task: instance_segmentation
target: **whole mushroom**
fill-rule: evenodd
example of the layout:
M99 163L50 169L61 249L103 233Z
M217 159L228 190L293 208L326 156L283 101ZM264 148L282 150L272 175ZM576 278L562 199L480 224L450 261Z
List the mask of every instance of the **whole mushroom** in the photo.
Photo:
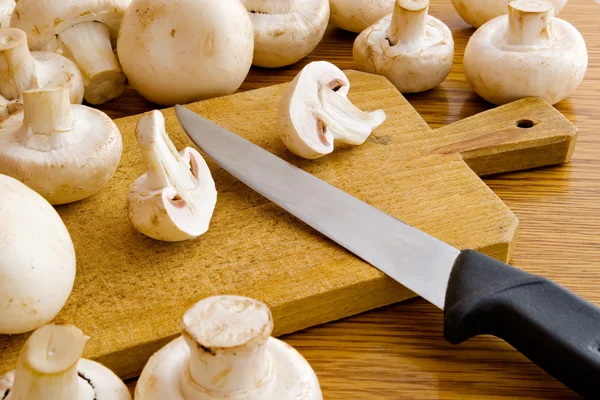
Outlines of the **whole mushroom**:
M107 115L98 110L81 105L71 105L69 101L68 90L63 88L29 90L23 93L23 110L12 115L0 126L0 172L18 179L36 191L53 204L63 204L81 200L94 194L107 184L115 172L120 160L122 148L122 140L118 128Z
M326 30L329 18L329 0L241 0L250 13L254 34L254 52L252 64L259 67L276 68L293 64L305 57L316 47L321 40Z
M14 8L16 4L16 0L0 0L0 28L6 28L10 26L10 19Z
M306 360L292 347L270 336L273 328L272 315L266 305L253 299L237 296L213 296L200 301L185 313L181 322L182 336L174 340L151 357L138 380L135 393L135 400L194 400L198 399L207 400L232 399L241 400L282 400L286 399L321 400L322 396L317 377Z
M464 58L465 75L470 85L476 93L491 103L499 105L530 96L539 96L551 104L559 102L576 90L585 75L588 59L587 49L583 38L576 28L567 22L553 16L553 4L543 0L518 0L510 3L508 15L498 17L486 23L473 34L466 47Z
M33 332L21 350L17 363L16 369L0 377L0 399L11 400L130 400L131 396L126 386L111 370L96 362L81 358L86 343L88 339L79 329L72 325L62 325L50 324L42 327Z
M208 167L201 155L194 148L186 147L179 153L166 133L164 117L161 112L155 110L141 116L136 132L142 155L148 171L135 181L130 188L127 198L129 219L134 227L142 233L154 239L166 241L180 241L196 238L208 230L217 199L215 184Z
M85 86L84 99L91 104L102 104L121 95L126 87L126 78L122 71L118 60L113 50L123 15L131 0L66 0L58 1L36 0L19 0L11 18L11 27L19 28L26 32L30 50L60 51L77 65L83 74Z
M37 193L16 179L0 174L0 330L0 334L16 334L31 331L52 320L62 308L70 295L74 283L76 268L75 251L68 231L55 209ZM0 399L4 398L0 389Z
M331 12L330 21L336 26L344 30L357 33L361 32L381 19L393 11L395 0L329 0Z
M459 14L461 18L474 27L478 28L488 21L499 16L504 15L508 13L508 5L511 0L452 0L452 4ZM555 16L559 13L566 4L568 0L549 0L555 5Z
M134 0L124 16L117 47L122 65L131 85L148 100L163 105L182 104L232 93L238 89L247 75L251 66L254 44L254 36L249 14L239 0Z
M359 70L385 76L403 93L410 93L426 91L435 87L445 80L451 70L454 54L454 44L452 34L448 27L441 21L427 14L429 4L429 0L397 0L392 15L387 16L361 33L355 40L353 48L353 58Z

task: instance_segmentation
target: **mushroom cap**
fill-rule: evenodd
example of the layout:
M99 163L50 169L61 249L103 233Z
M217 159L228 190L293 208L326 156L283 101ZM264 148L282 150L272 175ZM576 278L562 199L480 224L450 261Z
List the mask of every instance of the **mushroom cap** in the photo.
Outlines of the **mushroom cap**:
M109 27L112 40L116 41L123 15L132 0L64 0L58 1L36 0L19 0L13 12L11 19L11 27L18 28L26 32L30 50L54 50L58 47L55 38L59 33L79 23L93 21L101 22Z
M499 16L504 15L508 13L508 5L511 0L452 0L453 5L461 17L461 18L474 27L478 28L488 21ZM555 15L557 15L567 2L567 0L548 0L555 5Z
M65 87L69 89L69 96L71 104L81 104L83 100L84 90L83 78L79 69L72 61L56 53L43 51L34 51L30 54L45 67L38 71L38 82L40 88L44 88Z
M583 38L577 29L567 22L558 18L551 18L550 24L555 37L559 38L551 48L543 48L537 49L529 47L518 48L507 43L504 36L508 29L508 15L503 15L485 23L472 35L465 49L464 60L465 76L473 90L484 99L496 105L500 105L530 96L539 96L551 104L555 104L571 94L579 85L583 79L587 66L588 58L586 46Z
M421 92L434 88L444 81L451 69L454 56L454 43L451 31L443 22L429 15L426 16L425 35L422 39L423 46L416 49L410 49L399 43L392 47L387 38L392 16L388 15L361 33L356 39L353 46L353 59L361 71L382 75L386 77L403 93Z
M5 28L10 26L10 19L14 8L16 4L16 0L0 0L0 28Z
M336 26L344 30L359 33L366 29L387 15L392 13L395 0L329 0L331 11L331 22Z
M297 2L298 8L294 11L284 13L268 12L279 0L241 0L250 13L254 34L254 52L252 64L261 67L276 68L293 64L305 57L319 44L326 30L329 18L329 0L305 0Z
M28 127L23 125L24 111L19 111L8 118L0 127L0 172L18 179L36 191L53 204L63 204L81 200L94 194L104 187L113 176L118 166L122 150L122 139L118 128L110 118L101 111L82 105L72 105L71 110L76 124L70 131L58 132L51 136L29 134Z
M217 191L208 166L203 158L195 149L187 147L179 153L190 166L192 174L197 182L197 186L189 192L189 197L193 200L193 204L188 204L185 200L176 198L178 194L174 188L165 188L158 190L150 190L147 172L139 177L132 185L127 196L129 218L133 226L142 233L156 240L171 241L179 241L193 239L203 234L208 230L210 222L217 200Z
M0 231L0 294L0 334L14 334L27 332L36 329L54 318L63 306L70 295L74 282L76 267L75 252L69 233L55 209L38 194L19 181L4 175L0 175L0 219L2 227Z
M239 0L134 0L125 14L117 46L121 66L131 85L143 96L153 102L164 105L182 104L231 93L238 89L247 75L251 66L254 43L252 24L248 13Z

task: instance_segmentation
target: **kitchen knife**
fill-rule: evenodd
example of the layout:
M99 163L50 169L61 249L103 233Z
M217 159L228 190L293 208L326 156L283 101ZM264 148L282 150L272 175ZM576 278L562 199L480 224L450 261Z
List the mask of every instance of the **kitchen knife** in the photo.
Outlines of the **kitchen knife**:
M476 335L489 334L502 338L535 363L577 393L587 398L600 398L600 308L547 279L520 270L473 250L459 250L365 203L181 106L176 106L176 112L180 123L193 142L219 165L251 188L444 311L444 336L449 343L458 344Z

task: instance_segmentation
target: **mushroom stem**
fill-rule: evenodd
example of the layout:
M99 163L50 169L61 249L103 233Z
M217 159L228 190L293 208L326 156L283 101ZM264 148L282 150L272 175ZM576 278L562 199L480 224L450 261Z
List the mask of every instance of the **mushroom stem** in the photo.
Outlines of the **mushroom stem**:
M56 132L70 131L74 125L74 118L72 114L68 88L54 88L50 89L36 89L23 92L23 99L24 115L23 124L28 126L32 134L46 135L50 135Z
M19 98L22 92L29 89L38 87L38 81L36 71L36 61L29 51L27 44L27 38L25 32L14 28L8 28L0 30L0 95L9 100L14 100Z
M14 384L10 392L10 400L49 400L53 399L70 400L77 400L83 398L84 390L78 378L77 366L88 338L77 328L71 325L51 325L43 326L34 332L29 338L22 349L17 363Z
M386 119L386 115L381 109L373 112L364 112L352 104L346 97L341 95L328 87L324 85L320 90L319 94L322 107L321 111L317 117L322 125L324 130L322 138L326 138L325 132L331 133L334 139L344 143L355 145L359 145L365 142L374 129L382 123Z
M427 15L429 0L396 0L393 12L390 26L388 30L388 39L392 47L400 43L407 45L415 42L419 43L421 38L425 36L425 23Z
M59 33L58 38L61 43L66 55L75 62L83 74L85 85L84 99L91 104L100 104L117 97L125 90L125 83L126 79L119 62L112 48L109 28L104 24L92 21L79 23Z
M512 45L539 46L548 46L553 40L550 22L554 14L554 5L544 0L518 0L510 2L508 19L509 23L505 38L507 42Z
M244 5L245 5L247 10L252 13L277 14L285 14L292 13L298 9L300 5L298 0L278 0L274 1L254 0L247 0Z

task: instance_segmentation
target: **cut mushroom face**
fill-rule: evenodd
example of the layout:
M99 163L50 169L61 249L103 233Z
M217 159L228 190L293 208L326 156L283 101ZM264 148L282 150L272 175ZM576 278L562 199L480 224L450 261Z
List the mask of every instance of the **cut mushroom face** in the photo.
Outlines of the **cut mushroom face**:
M49 324L38 329L30 336L22 349L18 360L16 369L0 378L0 399L9 400L39 400L50 399L73 400L130 400L131 396L125 384L110 370L98 363L81 358L86 343L88 339L79 329L71 325L61 325Z
M116 125L107 115L95 109L80 105L71 105L65 88L29 90L23 93L24 110L14 114L5 121L0 128L0 172L18 179L36 191L53 204L62 204L77 201L94 194L107 184L116 170L119 163L122 149L121 135Z
M364 30L392 12L394 6L395 0L329 0L331 9L331 22L336 26L344 30L358 33Z
M142 233L154 239L166 241L179 241L197 238L208 230L210 221L216 204L217 192L209 168L200 154L194 149L187 147L178 153L166 132L164 117L160 112L155 110L142 116L137 127L137 135L147 172L133 183L127 196L129 218L133 226Z
M160 399L187 400L202 399L207 400L233 398L242 400L259 399L291 399L322 400L322 395L317 377L305 359L290 346L270 336L273 328L272 314L264 304L252 299L236 296L214 296L202 300L185 313L181 323L182 337L176 339L154 355L145 367L136 387L135 400L156 400Z
M83 99L83 79L79 70L76 65L66 58L51 52L30 52L27 46L27 38L25 32L14 28L1 28L0 33L0 94L6 101L4 105L12 104L9 109L5 108L7 114L22 108L22 93L26 90L49 87L66 87L69 91L69 98L71 103L81 103Z
M510 13L506 16L498 17L488 22L476 31L470 39L466 48L464 58L465 77L476 93L491 103L499 105L530 96L540 97L552 104L559 102L576 90L585 75L588 59L587 49L583 38L576 28L567 22L553 16L553 5L543 0L518 0L510 3Z
M123 15L131 0L68 0L62 1L20 0L14 10L11 19L11 27L19 28L26 32L30 49L37 50L60 51L77 64L83 75L85 86L85 100L91 104L101 104L117 97L125 90L125 77L113 49Z
M507 14L510 0L452 0L452 4L462 18L468 23L474 27L478 28L488 21L496 17ZM551 0L555 8L555 16L559 13L566 4L568 0Z
M10 20L14 7L15 9L16 2L15 0L0 0L0 28L6 28L10 26Z
M365 142L374 129L384 122L386 115L382 110L371 112L363 112L352 104L346 97L349 90L350 84L344 73L331 63L322 61L309 63L296 77L287 89L280 103L278 121L280 135L287 148L298 156L310 159L317 158L333 152L335 141L353 145L359 145Z
M252 64L261 67L275 68L293 64L305 57L316 47L324 35L329 18L329 0L242 0L250 15L254 31L254 54Z
M451 32L443 22L427 14L429 0L397 0L392 13L364 31L356 38L353 48L353 58L360 70L367 72L385 76L403 93L422 92L438 86L448 75L452 66L454 53L454 44Z

